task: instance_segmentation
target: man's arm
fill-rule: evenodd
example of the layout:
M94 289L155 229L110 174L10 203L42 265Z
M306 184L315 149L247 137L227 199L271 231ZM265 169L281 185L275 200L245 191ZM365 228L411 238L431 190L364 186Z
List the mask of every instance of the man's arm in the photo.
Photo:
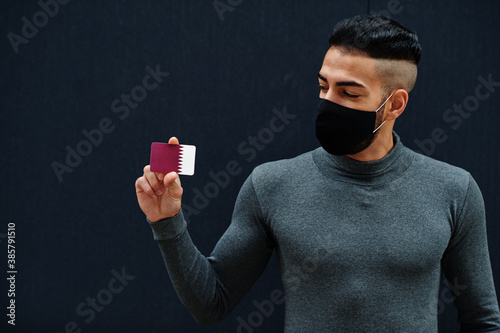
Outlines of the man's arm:
M450 284L455 297L454 303L458 311L458 319L461 325L461 332L500 332L500 314L493 279L487 243L484 203L481 193L475 181L470 177L466 197L454 226L451 239L442 261L442 266L446 277Z
M236 203L231 224L216 246L210 257L203 256L193 243L187 229L187 224L180 210L182 190L177 174L160 175L154 174L146 166L144 176L137 180L136 185L139 204L150 222L154 236L158 243L172 282L180 299L201 325L220 321L230 312L262 273L271 255L274 246L271 234L264 225L262 213L253 187L252 178L248 178L240 191Z
M272 239L264 229L260 208L257 201L250 176L242 187L236 203L231 224L219 241L212 253L208 258L202 255L197 249L190 238L182 212L173 218L151 224L154 236L158 243L172 282L181 301L188 309L200 324L208 324L222 320L238 303L262 273L272 253L274 246Z

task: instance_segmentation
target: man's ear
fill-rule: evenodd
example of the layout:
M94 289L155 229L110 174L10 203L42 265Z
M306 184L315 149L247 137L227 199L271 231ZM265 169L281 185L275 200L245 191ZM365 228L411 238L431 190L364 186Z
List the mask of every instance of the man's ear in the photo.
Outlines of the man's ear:
M386 111L385 120L394 120L398 118L402 114L405 109L408 102L409 96L408 92L403 89L397 89L394 93L391 99L387 103L389 107Z

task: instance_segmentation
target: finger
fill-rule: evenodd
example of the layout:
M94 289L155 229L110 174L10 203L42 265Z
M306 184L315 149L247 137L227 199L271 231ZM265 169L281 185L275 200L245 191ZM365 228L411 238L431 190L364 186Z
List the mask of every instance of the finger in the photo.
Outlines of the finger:
M182 188L179 176L176 172L171 172L165 175L163 182L166 189L167 187L172 197L179 198L182 196L183 189Z
M154 192L157 196L162 195L163 191L163 186L162 182L160 182L156 174L156 173L150 171L150 165L147 165L144 169L144 176L147 181Z
M166 174L157 172L156 175L159 181L162 182L165 176L165 175Z
M135 184L137 193L144 193L154 199L158 198L157 197L155 194L154 190L151 187L149 183L144 176L137 179Z
M177 145L179 144L179 140L175 137L171 137L168 142L169 144L173 144Z

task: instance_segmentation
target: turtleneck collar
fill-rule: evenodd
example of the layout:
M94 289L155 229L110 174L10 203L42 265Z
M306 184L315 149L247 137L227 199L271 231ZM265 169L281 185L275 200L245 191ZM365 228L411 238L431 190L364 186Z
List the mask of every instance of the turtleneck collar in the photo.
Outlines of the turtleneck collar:
M334 180L349 182L364 185L377 185L389 182L400 176L410 165L414 158L415 154L401 143L399 136L393 131L394 146L390 152L381 159L367 162L358 161L347 156L338 156L330 154L320 147L313 152L313 158L315 163L323 175Z

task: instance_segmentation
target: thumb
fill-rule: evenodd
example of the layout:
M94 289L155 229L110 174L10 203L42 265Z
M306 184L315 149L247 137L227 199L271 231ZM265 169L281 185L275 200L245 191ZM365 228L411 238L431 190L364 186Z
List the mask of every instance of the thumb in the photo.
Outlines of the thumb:
M168 142L170 144L177 145L179 144L179 140L175 137L171 137Z

